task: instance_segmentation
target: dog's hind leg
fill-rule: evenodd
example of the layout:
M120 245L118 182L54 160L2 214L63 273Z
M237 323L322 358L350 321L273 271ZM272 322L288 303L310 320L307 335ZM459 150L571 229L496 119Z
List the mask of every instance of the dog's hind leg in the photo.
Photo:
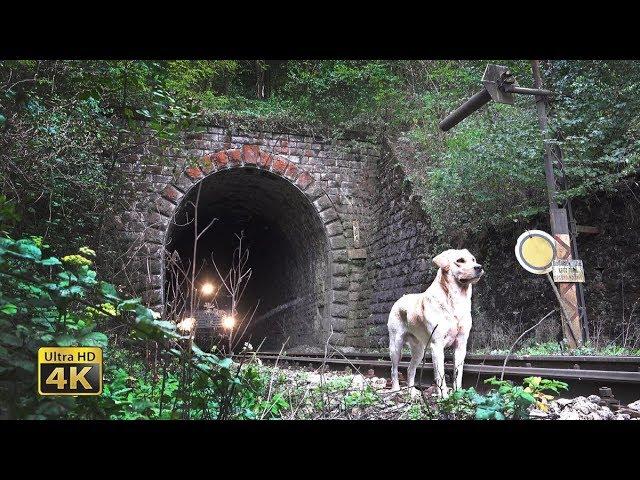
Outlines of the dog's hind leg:
M402 351L405 341L403 333L391 328L389 330L389 349L392 366L391 367L392 391L399 391L400 389L398 375L398 366L402 355Z
M425 349L424 345L420 342L412 335L407 335L407 342L409 343L411 350L411 360L407 370L407 378L408 386L410 387L414 386L415 382L415 376L417 367L423 359Z
M410 389L412 396L420 395L420 391L414 388L416 371L417 367L423 359L425 350L425 345L412 335L407 335L407 340L411 349L411 360L407 370L407 384Z

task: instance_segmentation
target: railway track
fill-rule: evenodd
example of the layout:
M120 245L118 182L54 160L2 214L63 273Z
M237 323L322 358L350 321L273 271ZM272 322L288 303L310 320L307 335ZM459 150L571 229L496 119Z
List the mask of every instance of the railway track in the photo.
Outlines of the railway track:
M640 357L564 356L548 356L528 355L510 357L504 370L505 378L519 382L525 377L536 376L565 381L569 386L569 390L564 396L568 395L572 396L598 394L601 387L611 388L614 396L624 404L640 399ZM333 351L326 359L323 353L285 354L281 355L277 352L260 352L256 354L261 360L274 363L278 360L279 365L308 366L317 368L323 365L331 370L343 370L347 368L363 374L374 374L379 377L388 378L391 366L391 362L385 354L368 352L352 353L340 353ZM480 391L488 387L482 381L493 376L501 376L505 355L490 355L468 354L465 361L463 387L473 387ZM418 368L416 380L422 375L422 385L429 385L433 380L433 366L428 356ZM445 369L450 376L453 370L453 357L447 356L445 362ZM404 369L408 366L409 356L404 354L399 368ZM450 385L450 377L446 380Z

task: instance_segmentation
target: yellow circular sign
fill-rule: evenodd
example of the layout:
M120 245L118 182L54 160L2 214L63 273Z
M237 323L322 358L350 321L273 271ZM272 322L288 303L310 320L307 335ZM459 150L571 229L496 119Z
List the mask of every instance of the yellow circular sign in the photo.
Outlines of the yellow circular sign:
M550 272L552 268L552 263L556 254L555 242L552 236L543 231L537 230L530 230L522 234L518 239L515 249L516 258L519 262L527 271L538 274L542 274Z

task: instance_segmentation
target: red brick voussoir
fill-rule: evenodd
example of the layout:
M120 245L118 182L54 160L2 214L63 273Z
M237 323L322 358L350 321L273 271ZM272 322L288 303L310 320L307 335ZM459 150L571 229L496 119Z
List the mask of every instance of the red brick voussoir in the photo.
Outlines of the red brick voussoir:
M307 172L302 172L298 178L295 183L300 189L304 191L305 190L312 184L314 180L312 176Z
M279 155L278 155L274 157L272 167L272 171L279 173L280 175L284 175L289 163L287 159Z
M229 161L229 165L232 167L233 166L237 166L241 165L242 161L242 151L239 149L226 150Z
M299 169L294 163L290 162L285 172L284 176L288 179L292 181L294 181L298 175Z
M176 189L173 185L169 184L164 189L161 195L164 198L175 204L177 204L180 199L183 195L181 192Z
M258 165L262 167L262 168L269 169L273 161L273 157L270 153L262 151L260 151L260 157L258 163Z
M215 164L218 169L226 167L228 165L229 161L226 151L220 151L213 156L213 160Z
M204 175L201 169L197 166L192 166L187 168L186 168L185 172L187 176L193 180L194 181L196 181L204 177Z
M208 154L201 158L200 162L199 162L201 170L202 170L205 175L207 175L213 171L215 170L215 163L213 157L213 155Z
M245 164L252 164L256 165L260 159L260 148L256 145L244 145L242 148L242 157Z

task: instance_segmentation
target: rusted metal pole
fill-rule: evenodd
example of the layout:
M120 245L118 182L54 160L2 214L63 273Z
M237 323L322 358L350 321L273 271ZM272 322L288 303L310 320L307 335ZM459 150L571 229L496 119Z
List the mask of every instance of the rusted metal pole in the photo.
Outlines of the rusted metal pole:
M522 87L511 85L504 85L503 89L505 92L521 94L532 95L543 95L548 96L552 94L552 92L548 90L535 88L530 88Z
M557 208L555 180L553 170L551 146L549 141L548 123L546 109L546 96L536 96L536 106L540 130L541 130L544 144L544 153L545 173L547 188L548 200L550 211ZM535 87L540 88L542 83L540 74L539 63L537 60L532 60L532 69Z
M556 242L557 258L568 260L573 258L572 240L568 222L567 212L565 208L559 208L556 198L556 187L553 166L553 161L555 153L548 128L547 107L547 95L536 95L536 106L540 128L543 137L544 149L545 173L550 214L551 231ZM573 349L582 344L583 340L581 319L578 297L578 289L582 289L579 283L559 283L558 288L562 301L567 318L567 323L563 322L563 332L569 348ZM542 89L542 82L539 61L532 59L531 64L535 89Z
M442 131L447 131L459 123L468 116L486 104L491 101L491 96L485 87L483 89L475 94L462 104L462 105L452 112L440 122L439 127Z

